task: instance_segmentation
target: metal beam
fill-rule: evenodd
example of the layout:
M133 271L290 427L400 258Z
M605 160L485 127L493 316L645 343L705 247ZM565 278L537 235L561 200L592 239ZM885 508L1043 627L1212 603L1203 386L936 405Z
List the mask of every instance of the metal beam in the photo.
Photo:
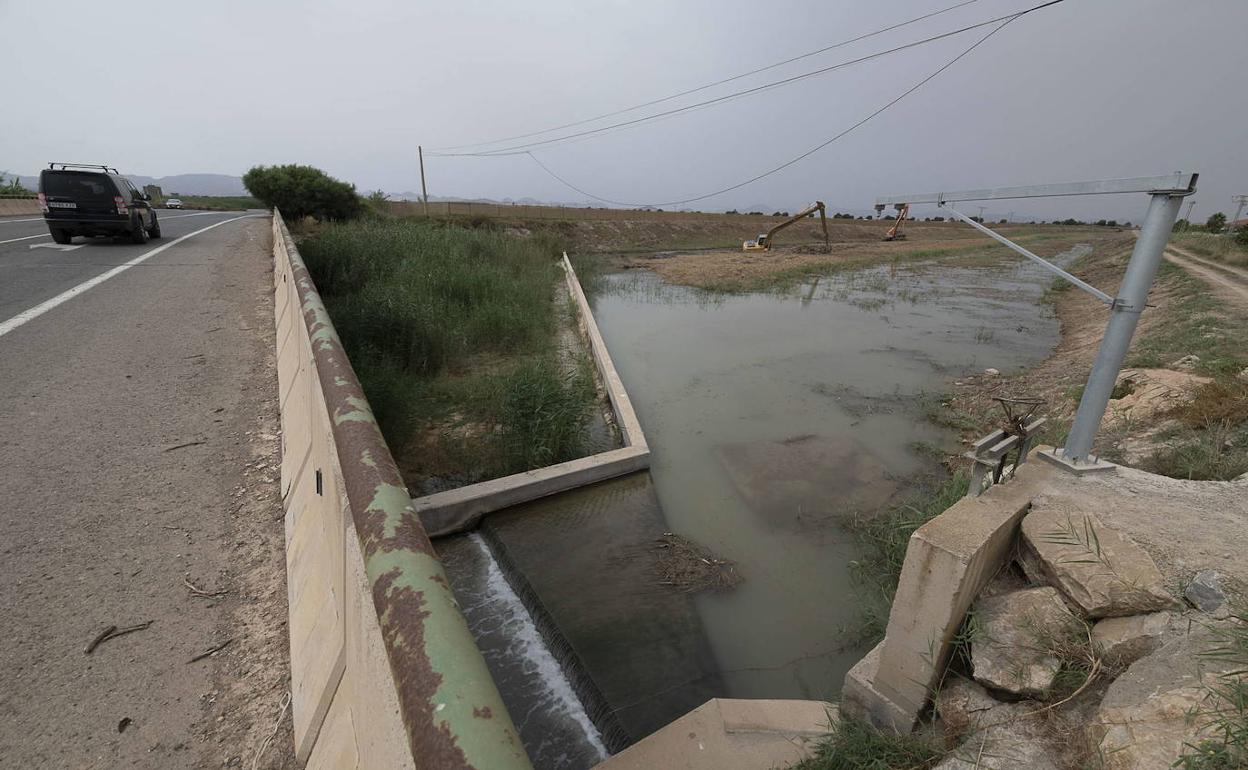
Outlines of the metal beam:
M1112 305L1114 300L1111 296L1024 248L951 207L942 207L947 211L971 226L1073 284L1108 305Z
M910 195L895 195L883 196L876 199L876 207L882 207L888 205L933 203L937 204L961 201L966 201L1127 193L1168 193L1172 195L1186 195L1194 192L1198 175L1194 173L1176 172L1170 175L1067 183L927 193Z

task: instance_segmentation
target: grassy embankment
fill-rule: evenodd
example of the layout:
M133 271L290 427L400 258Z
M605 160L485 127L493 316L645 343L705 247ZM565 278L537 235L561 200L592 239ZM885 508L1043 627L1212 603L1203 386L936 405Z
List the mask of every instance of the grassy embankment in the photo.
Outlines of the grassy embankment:
M1217 260L1235 266L1248 267L1248 246L1237 243L1233 236L1196 232L1174 234L1171 240L1175 245L1200 256Z
M475 229L447 223L412 220L364 220L320 227L301 238L301 251L328 308L385 435L414 494L466 484L578 457L582 430L595 398L592 370L585 356L560 354L557 335L571 308L555 299L564 274L558 264L559 244L547 234L520 236L485 227Z

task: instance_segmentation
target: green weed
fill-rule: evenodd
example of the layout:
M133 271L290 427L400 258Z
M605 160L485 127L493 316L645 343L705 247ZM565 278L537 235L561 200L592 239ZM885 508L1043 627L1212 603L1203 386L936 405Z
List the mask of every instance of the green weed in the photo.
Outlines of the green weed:
M581 430L596 396L589 365L561 366L556 345L559 308L554 290L564 277L558 261L561 244L549 232L518 236L491 226L472 228L435 221L374 218L316 227L299 245L388 441L400 455L419 432L427 433L424 455L436 455L405 464L431 468L431 475L476 480L539 467L578 456Z
M966 495L969 483L969 474L963 469L952 476L917 493L908 500L881 513L852 520L849 526L858 538L861 548L861 556L851 564L851 575L866 590L862 596L862 616L854 637L856 642L865 646L882 638L892 600L896 590L910 537L919 527L937 516Z
M926 770L934 766L944 754L927 741L886 731L878 731L864 722L842 715L833 725L832 732L817 745L813 755L793 766L793 770Z

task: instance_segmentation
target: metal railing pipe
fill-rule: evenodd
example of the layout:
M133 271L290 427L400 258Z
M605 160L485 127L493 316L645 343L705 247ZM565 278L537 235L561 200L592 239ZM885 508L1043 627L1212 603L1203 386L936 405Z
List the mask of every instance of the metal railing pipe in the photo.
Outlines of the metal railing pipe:
M359 542L413 760L421 768L499 768L505 770L531 770L531 765L490 673L454 597L441 564L413 508L409 494L321 298L278 210L273 210L275 238L281 239L297 290L299 309L310 340L316 374L322 389L355 532Z

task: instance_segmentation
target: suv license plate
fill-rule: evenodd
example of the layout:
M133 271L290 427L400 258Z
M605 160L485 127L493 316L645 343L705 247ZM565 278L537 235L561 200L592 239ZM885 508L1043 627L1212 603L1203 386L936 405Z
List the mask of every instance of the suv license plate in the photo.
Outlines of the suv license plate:
M49 207L53 208L76 209L78 205L74 202L48 202Z

